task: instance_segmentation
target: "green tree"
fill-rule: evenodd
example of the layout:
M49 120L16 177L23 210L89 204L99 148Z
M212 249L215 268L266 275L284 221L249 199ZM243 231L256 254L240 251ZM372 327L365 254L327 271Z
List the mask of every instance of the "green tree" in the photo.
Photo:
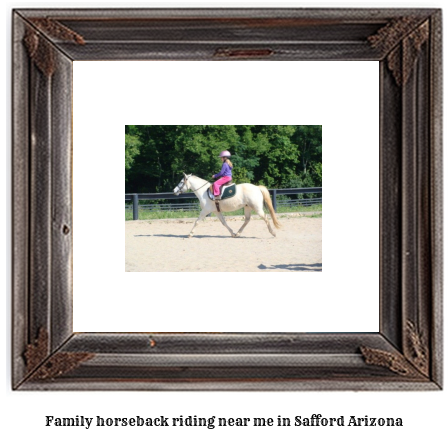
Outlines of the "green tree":
M301 153L301 161L300 163L301 171L304 176L310 173L313 175L317 176L315 165L317 163L322 163L322 125L299 125L294 136L294 141L299 145Z
M170 191L179 181L183 173L193 173L205 179L211 180L211 175L217 173L222 166L218 156L221 150L229 150L232 154L232 161L234 165L233 178L236 183L249 182L256 184L263 184L269 187L301 187L305 184L320 185L322 180L322 127L318 125L309 126L299 125L126 125L125 130L125 146L126 192L155 192Z
M141 145L138 135L137 131L135 130L133 126L127 126L125 133L125 171L130 170L134 161L135 157L139 154Z
M269 187L286 187L287 183L296 172L300 157L300 153L298 145L292 139L297 127L290 125L263 125L255 127L257 144L257 152L260 159L260 163L255 174L256 179Z

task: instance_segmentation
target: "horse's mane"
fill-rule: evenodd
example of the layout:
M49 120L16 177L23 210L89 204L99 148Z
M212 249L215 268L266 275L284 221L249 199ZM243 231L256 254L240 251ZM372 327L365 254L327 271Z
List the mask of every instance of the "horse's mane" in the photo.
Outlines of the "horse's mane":
M201 181L207 182L208 180L198 177L197 175L192 174L191 173L190 178L194 178Z

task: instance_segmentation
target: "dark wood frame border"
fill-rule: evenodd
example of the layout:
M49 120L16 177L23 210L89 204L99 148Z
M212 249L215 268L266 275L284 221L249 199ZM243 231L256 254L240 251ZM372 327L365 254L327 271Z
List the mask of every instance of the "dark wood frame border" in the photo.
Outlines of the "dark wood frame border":
M13 358L12 388L27 390L77 389L176 390L426 390L442 388L442 62L441 9L216 9L13 10ZM380 94L380 333L217 333L72 333L72 61L101 59L181 59L227 61L260 59L268 61L297 60L379 60Z

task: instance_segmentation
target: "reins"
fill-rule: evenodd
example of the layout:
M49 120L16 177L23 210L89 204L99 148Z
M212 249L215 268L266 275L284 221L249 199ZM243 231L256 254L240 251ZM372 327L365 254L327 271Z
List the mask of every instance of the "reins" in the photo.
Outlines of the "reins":
M199 190L204 187L204 186L208 184L213 184L207 181L206 182L203 186L202 186L195 190L190 189L193 193ZM185 186L187 179L188 181L188 178L187 176L184 180L184 184Z
M192 192L195 192L199 190L205 186L205 185L210 184L211 184L211 183L207 181L204 185L199 188L195 190L192 190Z

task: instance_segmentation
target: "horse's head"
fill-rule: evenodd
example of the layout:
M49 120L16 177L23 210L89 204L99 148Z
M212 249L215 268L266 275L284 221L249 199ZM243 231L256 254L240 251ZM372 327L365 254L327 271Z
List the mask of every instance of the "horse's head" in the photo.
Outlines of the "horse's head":
M190 189L190 186L189 179L192 175L193 174L187 175L184 172L184 177L180 182L174 189L173 192L176 195L180 195L180 194L185 192Z

